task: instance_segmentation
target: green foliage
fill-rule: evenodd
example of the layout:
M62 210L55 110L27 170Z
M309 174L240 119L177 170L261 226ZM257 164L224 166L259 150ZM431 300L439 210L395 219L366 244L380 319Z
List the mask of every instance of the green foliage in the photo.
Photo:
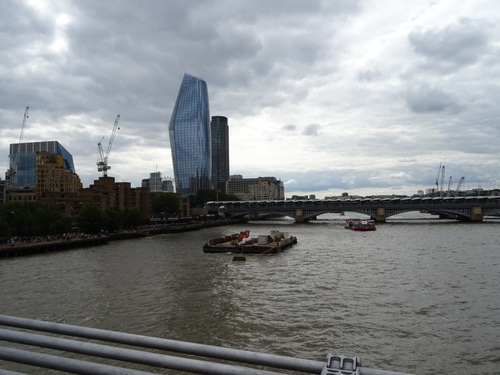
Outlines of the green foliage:
M41 236L67 233L71 231L71 219L64 216L55 206L43 205L32 202L30 203L16 203L0 204L0 241L4 242L15 236ZM134 208L127 208L122 210L118 207L114 206L103 209L92 203L85 203L80 210L79 214L76 221L79 228L86 233L98 233L105 230L114 231L119 229L124 226L129 227L139 226L144 224L145 220L140 211Z
M145 224L145 220L141 213L138 209L132 208L127 208L122 211L123 225L126 227L133 227L143 225Z
M180 213L180 201L177 195L169 192L159 194L155 195L152 204L152 208L153 214L156 214L164 212L167 213Z
M107 229L111 231L115 231L119 229L123 224L123 216L121 211L119 207L117 206L113 206L105 208L105 213L107 217Z
M40 206L33 211L31 219L32 223L32 227L29 234L36 235L58 234L71 231L71 219L62 216L60 212L54 207L50 206Z
M79 214L77 218L77 224L83 232L88 233L97 233L103 230L107 227L107 218L106 214L100 207L93 203L85 203L80 210Z
M80 210L77 220L78 226L86 233L98 233L104 231L114 231L124 227L133 227L143 225L145 220L140 211L134 208L129 208L121 209L116 206L114 206L103 209L92 203L86 203Z
M38 204L30 201L30 203L14 203L0 204L0 240L4 241L14 236L30 236L37 235L60 234L71 231L71 220L63 216L61 212L56 207Z

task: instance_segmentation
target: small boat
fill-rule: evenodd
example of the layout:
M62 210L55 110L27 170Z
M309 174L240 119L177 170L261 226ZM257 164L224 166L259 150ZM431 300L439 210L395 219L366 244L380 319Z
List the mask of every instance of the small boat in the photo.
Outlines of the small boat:
M377 229L373 220L351 219L347 219L345 223L345 228L357 231L372 231Z
M249 236L250 231L246 230L238 233L210 240L204 244L203 249L204 253L228 253L251 254L274 254L282 251L287 248L292 246L297 243L296 237L287 234L279 231L273 231L268 235L261 235L253 238Z

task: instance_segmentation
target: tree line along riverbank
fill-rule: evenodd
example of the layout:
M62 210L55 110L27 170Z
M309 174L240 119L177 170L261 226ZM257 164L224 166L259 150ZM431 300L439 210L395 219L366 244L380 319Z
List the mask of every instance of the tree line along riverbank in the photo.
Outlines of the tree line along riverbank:
M247 220L241 219L229 219L225 220L221 220L154 225L144 226L137 228L119 231L112 233L105 233L92 235L83 233L59 236L54 236L27 238L20 238L16 241L12 240L5 244L0 244L0 258L13 257L40 254L48 252L76 249L85 247L105 245L111 241L120 240L133 239L162 234L175 233L190 231L244 222Z

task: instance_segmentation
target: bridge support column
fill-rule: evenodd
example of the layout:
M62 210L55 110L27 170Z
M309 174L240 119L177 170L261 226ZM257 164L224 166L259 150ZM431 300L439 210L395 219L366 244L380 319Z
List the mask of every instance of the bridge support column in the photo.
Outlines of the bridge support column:
M381 223L386 222L385 208L381 207L380 207L376 209L376 212L375 221Z
M304 222L303 211L302 209L296 209L295 212L295 223L302 223Z
M482 222L483 220L482 208L479 206L473 206L471 209L471 221L474 222Z

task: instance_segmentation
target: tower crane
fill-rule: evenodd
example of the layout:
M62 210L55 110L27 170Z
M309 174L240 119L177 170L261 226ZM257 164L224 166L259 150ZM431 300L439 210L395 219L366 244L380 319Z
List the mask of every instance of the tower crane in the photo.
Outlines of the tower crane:
M459 182L456 190L455 191L455 196L459 196L460 192L460 188L461 188L464 182L465 178L466 177L461 177L460 181Z
M99 172L102 172L102 176L105 177L107 176L107 171L111 168L108 164L108 158L110 153L120 117L119 113L116 117L112 131L110 137L106 153L104 155L101 141L98 144L98 155L97 168ZM104 137L100 140L104 139Z
M444 191L444 187L445 171L445 166L443 165L441 170L441 174L440 191L440 195L442 198Z
M23 120L20 133L17 150L10 158L10 166L7 172L8 179L10 184L17 184L17 172L19 160L20 150L20 146L22 142L27 121L28 117L29 109L29 105L25 109Z
M450 189L453 181L452 180L452 176L449 177L448 185L447 189L446 196L450 196Z
M435 183L436 187L436 194L439 194L439 181L441 173L442 165L441 163L438 170L438 175L437 175Z

